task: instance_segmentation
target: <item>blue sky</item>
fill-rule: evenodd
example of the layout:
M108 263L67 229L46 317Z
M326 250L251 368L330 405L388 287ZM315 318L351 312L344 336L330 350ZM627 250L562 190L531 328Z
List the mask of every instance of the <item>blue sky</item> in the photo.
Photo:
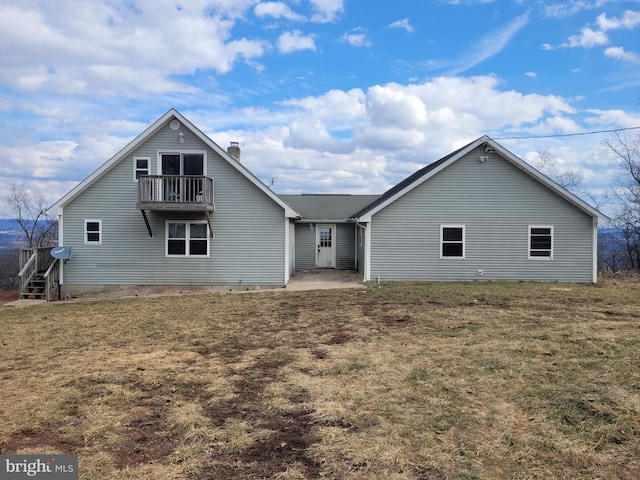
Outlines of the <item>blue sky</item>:
M170 108L176 108L225 149L231 140L240 142L243 163L279 193L381 193L414 171L487 133L525 160L535 163L540 151L545 151L556 171L578 170L584 178L583 190L597 196L607 191L618 173L613 159L600 149L604 134L568 136L587 132L640 126L640 1L575 0L571 1L411 0L298 0L276 1L242 0L4 0L0 6L0 133L5 154L0 166L0 190L6 192L14 184L44 194L52 203L97 168ZM2 197L0 214L8 213Z

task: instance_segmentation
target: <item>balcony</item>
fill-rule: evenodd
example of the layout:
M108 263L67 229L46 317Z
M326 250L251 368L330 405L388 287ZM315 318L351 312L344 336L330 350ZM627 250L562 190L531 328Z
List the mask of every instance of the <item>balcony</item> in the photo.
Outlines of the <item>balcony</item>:
M203 176L156 175L143 175L138 178L138 199L137 208L143 211L202 211L209 212L214 210L214 178Z

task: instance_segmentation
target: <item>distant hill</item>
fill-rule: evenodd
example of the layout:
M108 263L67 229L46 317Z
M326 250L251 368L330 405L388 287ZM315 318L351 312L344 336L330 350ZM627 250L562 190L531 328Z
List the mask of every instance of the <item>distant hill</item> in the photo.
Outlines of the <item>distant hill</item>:
M10 219L0 219L0 249L4 249L13 248L19 246L22 235L20 231L18 226L14 220Z

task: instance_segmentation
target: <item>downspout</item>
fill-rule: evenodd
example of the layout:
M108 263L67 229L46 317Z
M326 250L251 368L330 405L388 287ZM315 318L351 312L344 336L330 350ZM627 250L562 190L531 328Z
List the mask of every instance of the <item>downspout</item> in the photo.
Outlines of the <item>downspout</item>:
M364 228L364 243L363 254L364 258L363 267L363 281L365 282L370 281L370 228L371 222L360 222L357 218L356 221L357 228ZM358 242L359 232L357 232L358 234L356 239L356 243Z
M593 235L592 256L593 254L592 261L592 270L593 268L592 277L592 283L596 284L598 279L598 218L594 216L593 221Z
M290 257L290 227L291 223L289 219L285 214L284 218L285 222L285 253L284 258L284 286L286 287L288 283L290 276L290 265L289 261Z
M63 216L63 208L65 207L60 207L58 213L58 246L64 246L64 239ZM60 266L59 270L58 279L59 285L64 285L64 268L65 262L60 260ZM63 299L66 300L66 298Z
M367 224L365 224L365 249L364 247L365 254L364 273L365 271L364 280L366 282L371 280L371 229L372 223L371 221Z

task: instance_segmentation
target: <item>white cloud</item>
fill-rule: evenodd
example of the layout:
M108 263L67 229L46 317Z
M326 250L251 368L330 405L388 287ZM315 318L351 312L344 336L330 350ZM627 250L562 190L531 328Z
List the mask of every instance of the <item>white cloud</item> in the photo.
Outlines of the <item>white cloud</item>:
M372 125L376 127L394 127L402 129L410 129L423 127L426 123L427 117L426 107L422 100L415 95L408 93L394 85L387 86L374 86L369 89L365 101L366 108L369 119Z
M254 9L254 14L258 17L272 17L277 19L281 18L292 21L303 22L327 23L336 21L337 17L344 9L344 0L308 0L312 11L308 16L303 15L295 12L285 3L281 1L275 1L261 2L256 5ZM293 2L299 5L301 2Z
M587 10L591 10L602 7L605 3L613 3L620 0L568 0L560 3L543 5L544 14L549 17L562 18L570 16Z
M295 30L291 32L285 32L280 35L277 41L278 50L282 53L290 53L295 51L308 50L316 51L315 38L314 34L304 36L300 30Z
M389 26L389 28L400 28L404 29L409 33L413 32L414 28L410 24L408 18L403 19L392 22Z
M495 132L520 134L533 131L563 133L579 132L578 112L564 99L553 95L526 94L502 88L499 78L492 76L472 77L439 77L419 83L406 85L394 83L374 85L367 89L331 90L318 95L290 99L270 108L230 108L220 111L206 109L182 112L219 144L225 146L231 140L241 142L243 163L262 180L269 184L275 178L273 188L280 193L321 192L380 193L418 169L481 135ZM53 201L125 145L158 117L152 115L144 122L119 120L120 115L105 111L93 112L93 116L105 116L104 121L88 121L86 112L81 109L64 112L32 106L53 122L68 122L55 128L58 136L49 142L40 142L27 138L17 141L9 150L10 163L0 164L1 188L14 179L28 177L48 194ZM589 111L588 115L595 129L610 122L621 124L639 122L638 118L625 118L623 112ZM587 158L597 146L598 139L581 138L566 155L573 160ZM540 141L500 141L519 156L540 149ZM606 185L608 176L585 175L598 185ZM82 131L78 138L60 132ZM67 172L65 177L55 176L54 170ZM606 168L594 163L592 169ZM233 128L225 128L231 118Z
M485 36L460 58L450 63L450 68L447 73L449 75L456 75L462 73L487 59L496 55L504 49L518 32L529 22L529 14L524 14L515 18L510 22L502 27L491 32Z
M309 0L313 7L316 13L312 16L311 20L322 23L333 22L337 19L338 15L344 11L344 0Z
M363 28L357 27L350 31L346 32L342 35L341 40L348 43L353 46L360 47L368 47L372 44L370 40L365 33Z
M560 116L550 116L550 117L543 119L543 121L530 129L531 132L537 134L551 134L560 133L564 134L571 133L578 133L583 129L571 118Z
M243 150L243 159L251 168L254 164L261 179L273 174L278 177L280 188L291 190L348 192L355 184L322 183L320 171L332 178L332 170L338 168L371 182L368 190L365 183L350 192L382 192L376 186L399 181L412 172L485 133L512 129L528 131L533 124L554 132L575 132L575 109L562 98L500 90L500 80L493 76L466 78L440 77L419 84L405 85L392 83L372 86L365 93L360 88L347 91L333 90L321 95L287 100L282 106L291 110L288 115L278 114L279 129L265 129L260 138L254 132L251 147ZM279 159L290 159L279 173L263 163L268 156L265 149L272 151L274 144L280 146ZM387 159L382 170L379 163L374 171L362 166L380 155ZM284 177L293 175L287 169L301 168L288 184ZM247 116L246 123L251 126L253 118ZM306 186L299 186L302 178ZM236 112L229 113L237 118Z
M289 127L289 137L284 141L284 145L290 147L297 149L309 149L331 153L349 153L353 150L350 142L343 142L332 136L327 127L322 121L310 119L309 121L301 118L292 122Z
M635 64L640 64L640 55L632 52L628 52L622 47L610 47L605 50L604 53L605 56L621 60L627 62Z
M525 72L524 75L531 78L537 78L537 73L535 72L531 72Z
M618 109L611 110L593 109L589 109L585 112L593 116L585 118L585 123L598 127L612 128L637 127L640 123L640 113L631 113Z
M282 102L282 105L302 109L306 112L324 121L329 121L334 125L349 124L349 122L357 122L366 117L366 111L364 105L366 94L360 89L353 89L348 91L336 90L331 90L321 95L297 99L293 99Z
M226 73L239 61L250 62L262 56L268 47L265 41L230 37L235 17L252 3L245 0L236 2L218 1L215 13L206 13L210 2L200 1L189 2L178 10L173 4L141 0L134 5L121 0L106 3L96 2L84 2L81 9L73 0L60 0L55 2L39 2L36 10L31 3L7 4L0 7L0 28L3 32L3 40L0 44L0 57L3 67L0 71L0 80L4 85L21 90L45 89L62 94L113 94L139 95L141 90L140 65L144 63L148 78L144 79L144 90L154 93L191 90L170 77L177 74L190 74L198 70L210 70Z
M607 34L602 31L595 31L588 27L584 27L579 35L572 35L564 45L571 48L581 47L586 48L602 45L606 45L609 41Z
M600 14L596 19L596 23L599 29L595 30L589 27L582 28L580 34L575 35L571 35L565 43L560 46L564 47L575 48L579 47L586 48L590 48L609 44L610 40L606 32L619 29L633 29L640 24L640 12L626 10L622 18L608 18L605 13ZM549 50L553 48L550 44L544 44L543 49ZM607 56L615 56L619 53L614 49ZM625 60L634 62L632 53L630 59L628 54Z
M634 11L626 10L622 18L608 18L604 12L597 17L596 21L601 30L606 31L620 29L634 29L635 27L640 25L640 11Z
M262 2L254 7L254 14L259 17L263 17L267 16L275 18L284 18L288 20L299 21L303 21L305 20L304 16L298 14L292 11L289 6L282 2Z

